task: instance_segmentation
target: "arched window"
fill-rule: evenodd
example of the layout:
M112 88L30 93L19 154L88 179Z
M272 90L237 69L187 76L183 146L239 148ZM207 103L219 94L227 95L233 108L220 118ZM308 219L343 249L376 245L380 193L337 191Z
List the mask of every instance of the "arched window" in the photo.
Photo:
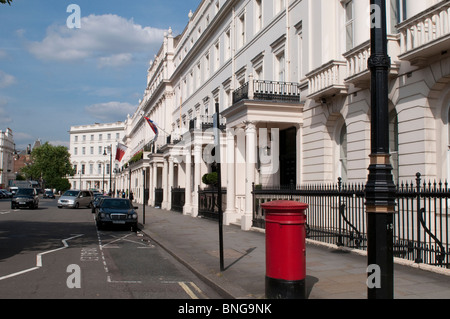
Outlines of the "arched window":
M342 179L343 183L347 181L347 128L345 124L346 123L344 123L340 131L339 140L339 175Z

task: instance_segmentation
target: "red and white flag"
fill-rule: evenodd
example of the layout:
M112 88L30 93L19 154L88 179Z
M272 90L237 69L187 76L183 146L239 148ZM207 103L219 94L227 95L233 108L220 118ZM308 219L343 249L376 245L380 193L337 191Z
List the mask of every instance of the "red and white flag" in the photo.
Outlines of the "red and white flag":
M125 154L127 150L127 147L124 145L120 143L118 143L116 154L116 158L115 159L120 162Z

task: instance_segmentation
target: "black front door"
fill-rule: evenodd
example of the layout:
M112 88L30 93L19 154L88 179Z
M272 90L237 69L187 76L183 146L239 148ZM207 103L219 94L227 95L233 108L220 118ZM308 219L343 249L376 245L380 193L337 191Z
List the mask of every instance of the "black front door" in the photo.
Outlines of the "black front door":
M296 155L297 151L296 144L296 130L295 126L290 128L282 131L280 131L280 148L279 152L280 156L280 185L289 185L292 183L296 186L297 180L297 168Z

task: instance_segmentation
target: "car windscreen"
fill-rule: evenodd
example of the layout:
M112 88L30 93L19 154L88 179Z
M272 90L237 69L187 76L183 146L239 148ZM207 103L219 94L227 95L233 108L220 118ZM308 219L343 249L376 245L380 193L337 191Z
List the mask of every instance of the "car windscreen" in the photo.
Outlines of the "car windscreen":
M79 191L67 191L62 195L65 196L77 197L79 193Z
M19 189L16 194L17 195L33 196L34 194L34 190L32 189Z
M131 208L130 201L125 199L124 200L114 199L104 199L101 204L102 209L103 208L120 209L129 209Z

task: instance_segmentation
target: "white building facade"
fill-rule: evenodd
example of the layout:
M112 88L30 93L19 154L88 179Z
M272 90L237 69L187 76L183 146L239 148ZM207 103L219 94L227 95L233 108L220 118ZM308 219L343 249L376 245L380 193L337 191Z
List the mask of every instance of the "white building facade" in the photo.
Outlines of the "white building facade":
M8 128L4 131L0 131L0 189L6 189L9 185L9 181L15 179L14 165L14 161L13 157L15 149L15 144L14 142L12 130Z
M275 186L290 184L336 183L338 178L349 183L367 181L370 149L370 72L366 64L370 54L370 1L352 0L279 0L273 1L251 0L203 0L194 13L189 13L189 22L182 34L175 36L168 30L161 48L148 70L147 88L136 112L125 121L123 141L128 147L125 163L138 154L130 163L119 168L119 188L131 189L140 204L144 201L144 189L148 190L147 203L171 210L173 189L183 188L185 196L183 213L197 216L199 208L199 189L204 187L202 176L215 170L216 155L212 128L212 115L218 102L223 126L221 140L222 186L227 187L225 223L239 223L246 231L252 227L252 185ZM430 179L447 179L450 175L450 54L450 2L435 0L388 0L388 43L392 66L389 79L391 151L395 182L414 179L417 172ZM151 118L160 128L157 140L143 116Z
M114 123L100 124L77 126L70 127L70 150L72 166L76 174L69 179L72 189L93 190L98 190L105 193L116 190L116 177L119 167L119 163L115 160L118 142L121 142L124 136L124 128L125 126L123 122L118 122Z

